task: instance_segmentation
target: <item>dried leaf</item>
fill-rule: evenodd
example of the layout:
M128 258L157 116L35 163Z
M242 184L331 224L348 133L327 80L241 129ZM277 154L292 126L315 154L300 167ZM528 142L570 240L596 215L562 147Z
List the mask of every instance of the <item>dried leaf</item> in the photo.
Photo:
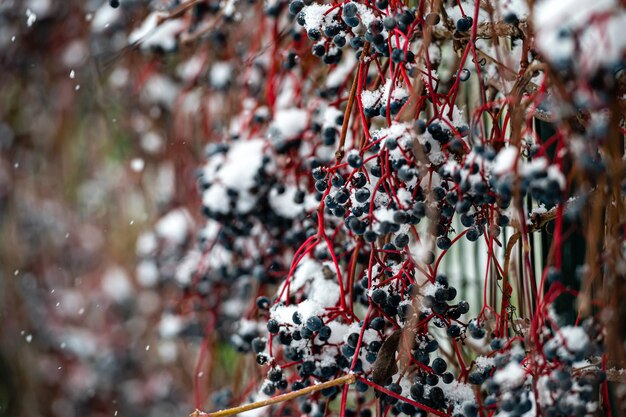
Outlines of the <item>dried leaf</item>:
M387 381L399 370L396 362L396 356L403 329L397 329L384 341L380 349L376 360L373 365L372 379L374 383L385 386Z

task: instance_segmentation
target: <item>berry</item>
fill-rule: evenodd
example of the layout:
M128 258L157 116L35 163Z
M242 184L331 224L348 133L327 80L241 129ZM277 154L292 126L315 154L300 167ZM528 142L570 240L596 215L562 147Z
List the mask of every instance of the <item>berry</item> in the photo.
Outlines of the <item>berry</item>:
M349 165L353 168L360 168L363 164L363 160L361 156L357 153L350 153L347 158L347 161Z
M441 375L447 370L447 364L445 360L441 358L435 358L432 363L431 366L433 370L436 374Z
M411 386L410 390L410 394L413 399L417 401L419 401L423 398L424 390L423 385L419 384L420 383L416 383Z
M378 331L379 331L383 330L385 322L383 318L381 317L377 317L373 319L372 319L369 325L371 329Z
M319 180L315 182L315 189L321 193L325 191L327 187L327 185L326 181L322 180Z
M346 44L346 40L345 36L339 34L333 37L333 43L339 47L340 48L344 47Z
M380 289L376 289L372 294L371 298L373 302L379 305L383 305L386 301L387 297L387 293L384 290Z
M292 0L290 4L289 5L289 13L294 16L298 14L303 8L305 3L301 0Z
M313 41L317 41L321 39L322 35L322 34L319 30L315 28L312 28L308 30L307 35L309 39ZM321 45L322 47L324 46L322 45Z
M442 250L446 250L450 248L451 246L451 240L448 238L444 236L438 238L436 243L438 248Z
M402 248L408 245L409 242L409 238L407 234L404 233L400 233L394 240L394 245L399 248Z
M321 341L327 340L330 338L332 331L330 327L328 326L323 326L319 331L318 335Z
M280 328L279 322L274 319L270 319L267 323L267 328L269 333L273 334L277 334L279 332Z
M460 18L456 23L456 27L457 31L462 32L466 32L470 30L473 24L473 20L472 17L467 16Z
M454 338L459 337L461 334L461 329L458 325L454 324L453 324L448 327L447 328L446 332L449 337Z
M385 29L389 31L393 30L396 26L397 24L396 19L392 16L387 16L383 21L383 25Z
M270 370L268 374L268 379L273 382L277 382L281 380L283 375L283 371L277 368L274 368Z
M376 7L381 10L383 10L387 8L388 6L388 1L386 0L377 0L375 3Z
M360 188L362 189L358 189L355 193L355 200L360 203L362 203L368 200L371 194L369 190L365 188Z
M469 240L470 242L474 242L478 240L480 236L479 233L478 229L475 227L470 227L465 235L468 241Z
M320 330L323 326L323 322L320 317L316 316L311 316L306 322L306 328L308 328L311 332L315 332Z
M445 384L449 384L453 382L454 380L454 375L450 372L445 372L442 376L442 380Z
M363 47L365 43L364 42L363 38L359 36L353 36L355 37L351 38L349 42L351 47L354 49L359 49ZM356 25L357 27L359 22L356 18ZM347 22L345 23L349 25L347 26L352 26Z
M298 325L302 324L301 317L301 316L299 312L294 312L292 316L292 321L297 325Z
M253 351L258 354L265 350L266 344L265 340L257 337L253 339L251 344L252 346Z
M356 4L352 2L348 2L343 5L342 13L344 17L355 17L356 15L358 10Z
M391 54L392 61L397 64L404 61L405 59L405 54L403 50L398 48L394 48Z
M270 302L269 298L264 296L261 296L257 298L256 303L257 307L262 310L268 310L270 306Z

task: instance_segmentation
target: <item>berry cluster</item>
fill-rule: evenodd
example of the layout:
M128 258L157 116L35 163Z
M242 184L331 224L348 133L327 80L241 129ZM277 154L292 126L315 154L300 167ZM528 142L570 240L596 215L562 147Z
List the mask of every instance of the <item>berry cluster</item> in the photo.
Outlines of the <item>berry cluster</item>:
M225 25L211 35L220 38L236 37L243 46L215 59L208 74L212 97L242 97L238 103L229 103L231 115L214 108L230 124L212 127L205 165L198 174L206 223L189 269L186 290L198 296L219 323L214 325L239 351L253 353L266 378L256 386L248 387L241 398L258 399L355 374L356 388L333 386L312 394L298 404L303 415L325 415L328 401L337 398L343 414L367 415L374 406L366 392L373 386L382 409L409 415L475 416L489 414L520 416L544 408L559 415L592 413L591 407L564 409L553 397L566 393L580 396L591 385L597 404L609 394L600 394L601 372L596 372L595 384L577 381L579 362L605 354L596 347L560 346L558 334L582 332L582 326L558 326L550 308L560 295L578 293L555 277L563 267L561 248L569 234L564 228L564 209L592 187L622 182L604 178L607 154L600 151L599 141L579 143L580 138L603 130L591 128L608 102L594 98L583 115L553 105L570 87L566 70L548 71L553 60L533 49L528 5L521 1L496 7L489 2L455 2L435 7L427 2L347 1L331 3L296 0L265 3L261 37L240 34L236 26L254 13L230 1L209 12L193 5L195 21L185 32L185 39L193 38L203 23L219 17ZM535 277L536 254L530 254L530 233L555 220L544 275ZM546 135L533 128L532 117L562 122L556 134ZM475 249L477 272L452 265L468 253L465 248ZM462 279L469 274L478 296L472 297ZM571 388L556 381L561 375L570 375ZM247 70L229 74L234 62ZM529 320L528 329L518 329L517 321ZM592 180L578 174L596 170ZM552 397L536 395L543 387ZM502 55L516 58L500 63Z

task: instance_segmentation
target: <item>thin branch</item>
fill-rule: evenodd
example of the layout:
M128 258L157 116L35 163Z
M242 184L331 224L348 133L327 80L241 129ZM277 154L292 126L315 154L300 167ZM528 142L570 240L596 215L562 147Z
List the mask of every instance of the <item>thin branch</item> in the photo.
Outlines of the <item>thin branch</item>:
M353 384L356 380L356 374L348 374L336 379L315 385L314 385L295 391L252 403L224 410L217 411L212 413L206 413L199 410L196 410L190 414L190 417L224 417L263 407L287 401L289 401L298 397L322 390L326 388L348 384Z
M343 159L344 153L344 147L351 114L356 95L356 93L358 82L358 78L360 76L360 71L363 61L369 52L370 43L366 43L362 50L358 66L357 67L355 76L352 84L349 98L345 112L341 132L340 141L335 155L337 165Z
M479 25L476 36L477 39L490 39L494 37L509 37L514 36L523 37L528 29L527 24L525 20L521 20L517 25L506 23L502 21L494 22L487 22ZM461 33L442 28L434 28L433 33L433 37L438 40L459 39L459 40L464 39L469 40L471 37L470 33Z

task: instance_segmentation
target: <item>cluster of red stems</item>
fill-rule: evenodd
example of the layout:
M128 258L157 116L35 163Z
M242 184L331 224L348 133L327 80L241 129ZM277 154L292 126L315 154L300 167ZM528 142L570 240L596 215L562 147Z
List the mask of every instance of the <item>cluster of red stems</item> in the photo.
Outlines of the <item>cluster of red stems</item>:
M212 407L226 408L257 401L266 415L361 416L399 414L414 416L581 416L611 413L611 403L621 405L610 388L622 383L610 367L622 364L624 335L619 323L606 321L609 314L623 317L625 226L623 136L624 53L614 62L595 65L575 46L568 58L540 47L535 40L562 27L535 27L534 2L398 0L223 2L190 0L158 13L154 29L138 42L148 53L176 53L200 63L177 100L181 105L199 90L201 103L190 117L199 123L197 133L207 137L206 162L197 175L206 220L197 247L181 259L182 311L192 304L206 327L194 377L196 409L210 407L201 384L204 369L211 369L213 343L230 342L240 353L252 355L261 368L246 370L248 384L213 395ZM607 25L603 17L590 15L582 29L559 34L562 43L577 43L588 27ZM560 317L553 304L566 294L576 301L574 320ZM584 259L574 259L563 253L576 235L585 239ZM469 264L482 268L481 274L460 287L461 281L472 275ZM174 50L150 37L175 37ZM540 258L536 235L543 235L544 255ZM622 16L625 7L615 2L613 16ZM480 296L467 303L475 286ZM175 27L173 36L162 27Z

